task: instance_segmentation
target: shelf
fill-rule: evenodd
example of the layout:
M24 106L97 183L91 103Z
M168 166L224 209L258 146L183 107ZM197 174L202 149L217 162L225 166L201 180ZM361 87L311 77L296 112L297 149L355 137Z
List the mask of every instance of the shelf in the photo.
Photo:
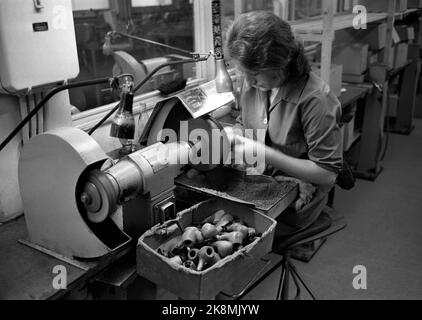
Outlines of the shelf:
M372 85L362 86L355 85L343 83L341 87L347 90L343 92L342 92L339 98L339 100L343 108L350 105L360 99L366 96L367 93L371 90L373 86Z
M299 35L311 34L314 35L322 35L323 31L323 22L322 18L316 18L303 21L294 21L290 23L294 32ZM333 17L333 31L345 29L354 27L352 26L353 20L356 16L355 14L341 14ZM367 19L367 23L370 23L386 19L388 15L385 13L368 13Z
M408 16L409 15L413 13L415 13L421 10L422 9L418 9L414 8L416 9L409 9L401 12L397 12L394 14L395 20L401 20Z
M320 17L291 22L291 26L294 32L299 35L319 35L319 36L323 34L323 19ZM357 16L354 14L340 14L333 17L333 31L341 30L353 27L353 19ZM367 23L371 23L383 20L388 17L388 13L384 12L369 12L367 16ZM410 9L401 12L397 12L394 14L395 20L401 20L411 14L422 10L420 9ZM316 37L314 41L321 41L320 37Z

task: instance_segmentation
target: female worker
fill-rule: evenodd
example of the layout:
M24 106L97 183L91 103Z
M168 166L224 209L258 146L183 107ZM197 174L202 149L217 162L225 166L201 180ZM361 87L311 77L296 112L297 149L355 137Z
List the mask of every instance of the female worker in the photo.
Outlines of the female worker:
M341 110L339 101L326 84L310 70L310 66L304 54L303 46L295 39L289 24L270 12L258 11L244 14L238 17L228 30L226 43L227 53L232 59L234 65L241 75L240 97L238 101L242 110L239 119L244 129L265 130L265 141L251 140L237 136L237 151L261 150L265 154L266 174L270 174L279 180L286 176L300 179L300 194L296 202L285 212L279 216L279 229L277 233L293 233L308 226L315 221L325 205L328 192L336 181L337 175L342 167L342 154L341 135L339 125Z

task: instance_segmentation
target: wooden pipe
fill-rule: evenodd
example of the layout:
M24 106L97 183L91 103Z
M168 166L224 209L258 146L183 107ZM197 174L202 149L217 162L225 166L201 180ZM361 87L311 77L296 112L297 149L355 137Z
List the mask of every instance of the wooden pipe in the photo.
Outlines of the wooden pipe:
M225 211L223 210L219 210L217 211L212 215L213 219L212 223L216 224L225 214Z
M187 268L189 269L196 270L197 268L195 263L191 260L186 260L183 265Z
M203 241L203 237L201 232L198 228L194 227L188 227L184 229L184 234L183 232L182 239L183 243L187 246L190 246L197 242Z
M221 258L223 258L233 253L233 245L230 241L224 240L218 240L220 241L215 241L212 245L217 251Z
M182 265L183 263L183 262L180 256L175 256L171 258L169 258L169 263L173 265Z
M221 219L221 217L225 215L225 211L221 209L215 212L208 217L202 222L206 223L210 223L215 224Z
M204 246L199 250L198 255L198 260L197 271L202 271L205 265L211 266L221 259L211 246Z
M203 236L205 239L209 239L214 237L219 233L217 229L213 224L209 223L206 223L202 226L201 231L201 232Z
M229 231L238 231L242 233L244 237L248 236L249 232L248 227L238 222L235 222L226 227L226 230Z
M237 231L232 231L232 232L219 235L217 237L218 240L226 240L230 241L233 245L242 245L243 241L245 237L241 232Z
M198 258L199 249L194 248L196 249L191 249L188 251L187 258L192 261L196 261Z
M249 237L253 237L256 236L256 229L254 228L249 227L248 230L248 235Z
M221 232L225 226L232 222L234 220L233 215L225 213L221 218L215 225L218 232Z

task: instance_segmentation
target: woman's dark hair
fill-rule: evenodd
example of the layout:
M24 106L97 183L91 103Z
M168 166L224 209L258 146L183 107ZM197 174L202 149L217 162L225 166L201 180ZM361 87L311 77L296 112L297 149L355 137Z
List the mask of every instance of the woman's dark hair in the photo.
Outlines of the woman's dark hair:
M238 61L246 68L253 71L258 71L266 69L281 69L286 73L286 82L296 82L310 73L310 65L304 53L303 45L295 39L289 24L271 12L267 11L254 11L239 16L233 23L227 32L227 40L226 47L228 55L232 58Z

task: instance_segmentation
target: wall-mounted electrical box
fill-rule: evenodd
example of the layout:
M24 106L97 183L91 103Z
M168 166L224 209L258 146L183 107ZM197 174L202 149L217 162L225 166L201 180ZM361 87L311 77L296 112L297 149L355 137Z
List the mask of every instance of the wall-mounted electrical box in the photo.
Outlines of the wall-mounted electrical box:
M14 93L31 88L74 78L79 74L79 68L71 0L0 0L0 93Z

